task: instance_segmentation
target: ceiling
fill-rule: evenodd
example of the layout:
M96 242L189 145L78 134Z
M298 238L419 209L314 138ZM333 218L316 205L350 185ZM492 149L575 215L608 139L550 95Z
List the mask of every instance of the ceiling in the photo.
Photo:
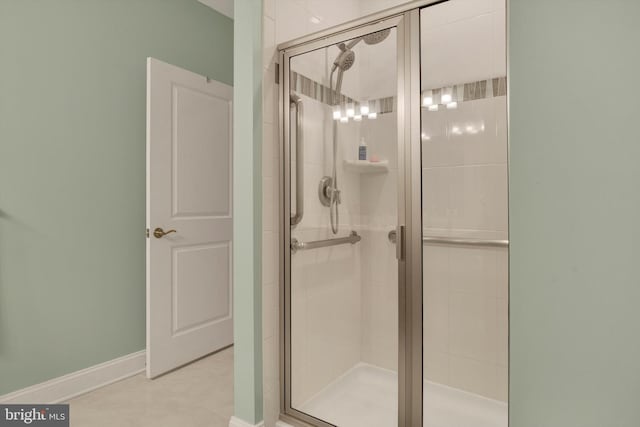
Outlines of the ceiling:
M197 0L200 2L227 16L233 19L234 13L234 7L233 0Z

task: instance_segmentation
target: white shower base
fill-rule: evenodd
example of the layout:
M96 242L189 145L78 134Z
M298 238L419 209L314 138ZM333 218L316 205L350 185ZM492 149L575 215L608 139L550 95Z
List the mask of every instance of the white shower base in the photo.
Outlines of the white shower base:
M313 397L299 408L303 412L341 427L388 427L397 425L397 373L388 370L362 363L357 365ZM425 381L424 398L424 427L504 427L508 426L507 405L508 404L435 383Z

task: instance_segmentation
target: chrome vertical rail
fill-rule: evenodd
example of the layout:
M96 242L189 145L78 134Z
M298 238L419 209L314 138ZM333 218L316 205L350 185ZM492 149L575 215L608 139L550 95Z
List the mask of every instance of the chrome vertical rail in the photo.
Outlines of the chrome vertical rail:
M409 410L407 426L423 426L423 416L423 291L422 194L421 97L421 58L420 9L415 9L405 14L407 45L406 49L407 55L405 75L407 79L406 84L406 101L407 109L405 117L407 128L405 153L406 157L405 170L406 188L405 193L406 221L405 249L407 254L406 259L407 329L406 333L409 337L408 354L405 360L410 373L410 379L406 385L408 390Z
M410 408L410 391L408 387L411 377L410 367L407 362L410 339L408 332L407 302L409 299L407 294L408 282L406 263L405 239L407 214L405 201L407 198L405 173L407 166L405 153L409 138L407 122L407 116L410 112L407 99L409 98L407 68L410 42L407 38L408 28L405 15L404 19L398 27L397 38L397 156L398 165L397 188L397 233L400 237L400 241L396 248L396 255L398 267L397 285L398 289L398 390L398 402L397 427L411 427L409 414Z
M291 216L291 226L294 227L301 222L304 214L304 132L303 127L304 109L302 99L297 95L291 93L290 100L290 107L296 111L295 117L296 137L296 170L295 174L296 180L295 184L296 188L296 214Z
M423 341L422 306L423 302L422 285L422 241L421 149L420 74L420 9L415 9L404 13L404 20L399 29L398 58L398 169L398 238L397 251L399 255L398 266L399 326L398 389L399 400L398 427L423 426Z
M289 141L288 129L289 121L286 112L290 111L285 106L289 97L284 95L288 89L288 67L284 61L288 61L283 51L278 51L278 58L278 134L279 168L278 216L278 231L280 236L278 249L279 259L279 319L278 349L279 357L280 413L284 415L287 407L285 389L287 360L286 356L288 348L285 344L289 334L286 329L286 321L287 317L286 310L289 303L287 299L287 286L290 277L288 268L290 261L289 239L290 235L290 216L289 203L286 199L288 195L288 157L287 153Z

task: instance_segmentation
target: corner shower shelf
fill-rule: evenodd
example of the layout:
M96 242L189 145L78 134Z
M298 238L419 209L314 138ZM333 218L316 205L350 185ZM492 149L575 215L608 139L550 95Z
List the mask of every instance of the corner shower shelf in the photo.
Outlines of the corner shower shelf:
M371 162L367 160L344 160L344 167L346 171L354 172L363 174L370 173L387 173L389 169L388 160L384 160L377 162Z

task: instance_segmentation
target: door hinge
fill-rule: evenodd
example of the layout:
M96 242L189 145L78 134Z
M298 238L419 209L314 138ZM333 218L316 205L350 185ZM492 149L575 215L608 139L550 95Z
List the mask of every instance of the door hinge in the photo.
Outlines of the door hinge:
M279 81L279 63L275 63L275 83L277 84L281 83Z

